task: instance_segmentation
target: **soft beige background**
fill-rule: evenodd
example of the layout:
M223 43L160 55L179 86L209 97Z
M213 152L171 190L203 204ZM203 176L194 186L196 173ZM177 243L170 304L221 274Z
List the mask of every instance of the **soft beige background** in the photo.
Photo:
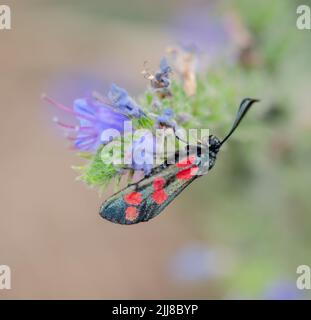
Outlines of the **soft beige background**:
M296 267L301 264L311 264L309 173L310 147L310 73L308 59L310 32L297 30L295 1L290 0L260 1L255 9L251 6L244 10L243 18L260 26L256 35L259 52L276 63L277 68L273 71L267 63L253 70L255 89L257 80L264 88L255 94L263 100L259 107L248 119L249 129L243 124L236 141L232 140L220 155L216 168L207 176L200 179L185 191L158 217L150 222L130 227L115 225L100 218L97 210L108 193L100 197L96 191L75 180L76 174L70 167L80 162L52 120L54 114L70 123L70 118L39 99L43 92L66 104L94 89L105 95L112 81L124 87L135 97L146 89L146 81L140 73L146 59L154 71L167 46L175 43L176 17L186 13L189 19L196 19L205 26L206 1L164 0L157 1L135 0L128 2L120 0L5 0L12 10L12 31L0 31L0 178L0 264L10 265L12 272L12 291L0 290L0 299L38 299L187 298L269 298L269 287L276 291L272 296L280 298L305 294L296 290ZM173 257L190 244L194 249L177 267L170 269ZM274 107L275 102L278 115L274 120L264 116L265 107ZM178 266L190 275L190 280L178 278ZM295 39L282 59L279 50ZM237 82L247 79L245 69L237 78ZM209 37L212 47L215 34L211 28ZM205 46L205 32L197 31ZM217 254L206 262L206 253ZM234 3L228 0L214 2L225 4ZM198 276L203 266L205 274Z

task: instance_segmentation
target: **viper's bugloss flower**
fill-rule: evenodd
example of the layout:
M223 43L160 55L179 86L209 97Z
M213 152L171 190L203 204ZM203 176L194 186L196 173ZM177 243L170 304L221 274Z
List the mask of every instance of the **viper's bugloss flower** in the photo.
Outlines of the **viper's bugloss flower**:
M122 133L124 129L124 122L129 120L129 117L123 114L117 112L110 106L91 98L78 99L74 101L73 108L68 107L61 104L46 96L42 96L44 100L52 104L58 108L68 113L72 114L79 123L79 125L66 124L55 118L55 122L64 129L65 129L69 140L73 140L75 148L82 151L89 151L93 152L97 150L103 142L101 136L104 130L111 129L115 129Z
M160 71L157 72L154 76L152 75L149 76L151 81L151 86L153 89L163 91L168 90L171 83L169 76L170 72L172 72L172 68L169 65L166 58L165 57L161 59L160 64Z
M138 104L125 89L113 84L106 98L95 92L91 97L75 100L72 107L65 106L47 97L43 98L60 109L71 114L78 123L67 124L56 119L57 123L66 130L69 139L74 142L74 148L83 151L78 154L87 160L86 165L73 167L82 175L78 177L89 185L104 188L114 177L117 182L125 170L131 180L135 174L142 173L148 175L159 163L163 163L175 153L176 142L170 150L164 150L158 140L157 129L168 129L166 133L171 132L180 140L185 136L183 130L192 126L200 126L201 116L205 122L208 115L207 105L212 105L217 112L223 103L223 92L220 99L217 94L209 95L210 88L206 83L210 79L206 77L201 79L200 90L197 90L196 53L191 50L180 48L171 52L169 63L165 57L161 59L158 71L154 74L146 70L142 72L145 78L149 80L151 84L140 98ZM139 137L135 134L141 130L149 130L149 133ZM115 135L109 135L112 129L119 132ZM170 80L170 73L174 73L174 79ZM182 142L177 145L183 147ZM130 121L131 125L124 123ZM217 80L216 83L223 84ZM115 161L111 162L112 157Z
M161 126L166 125L164 126L175 128L176 126L176 122L173 120L174 114L173 110L169 108L166 108L162 113L162 114L157 117L157 122L159 126Z
M110 92L109 91L108 96L112 103L115 108L126 115L137 118L139 118L145 115L145 114L139 105L131 98L126 90L122 88L117 86L116 84L112 84Z
M161 59L160 64L160 71L155 74L155 80L157 80L153 82L154 86L156 83L159 88L159 86L162 88L167 88L171 85L170 84L169 74L172 70L168 63L166 58L165 57Z

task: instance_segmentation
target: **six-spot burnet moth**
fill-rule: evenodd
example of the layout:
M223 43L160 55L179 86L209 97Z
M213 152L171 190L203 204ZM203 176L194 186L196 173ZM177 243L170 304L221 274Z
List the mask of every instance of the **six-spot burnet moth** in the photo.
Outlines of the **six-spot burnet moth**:
M165 207L172 201L192 182L197 178L207 173L215 164L217 154L225 141L230 137L252 105L260 100L247 98L242 101L238 110L236 118L230 131L222 141L215 136L210 135L206 144L200 143L195 147L188 145L184 157L175 164L168 164L161 165L153 169L149 176L144 178L138 182L129 185L124 189L118 192L105 201L100 208L100 214L103 218L115 223L129 225L147 221L153 218L162 212Z

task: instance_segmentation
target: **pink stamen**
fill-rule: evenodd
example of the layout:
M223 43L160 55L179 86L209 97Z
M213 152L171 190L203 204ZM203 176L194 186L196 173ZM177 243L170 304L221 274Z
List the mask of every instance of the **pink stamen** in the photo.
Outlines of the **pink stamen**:
M71 129L77 131L79 127L77 126L72 125L68 124L66 124L58 120L58 118L54 118L53 121L58 125L61 127L68 129Z
M58 125L63 128L72 130L77 131L94 131L94 128L90 126L76 126L64 123L58 120L58 118L54 118L53 121Z
M45 95L42 95L42 99L47 102L64 111L72 114L80 118L93 122L95 119L94 117L90 117L74 111L74 110L64 105L57 102L53 99Z
M92 140L96 140L94 138L98 137L97 136L97 134L92 134L94 135L90 135L82 137L70 137L72 136L65 137L69 140L73 140L73 141L78 139L79 140L84 141L82 140L86 140L86 141L92 138Z

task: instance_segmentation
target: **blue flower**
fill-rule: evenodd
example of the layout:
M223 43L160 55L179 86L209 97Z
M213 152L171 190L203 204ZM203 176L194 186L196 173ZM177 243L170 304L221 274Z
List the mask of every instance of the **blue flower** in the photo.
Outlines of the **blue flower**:
M153 79L151 81L151 85L154 89L162 91L166 95L170 95L170 93L168 89L171 83L169 78L169 74L172 70L170 66L169 66L166 58L165 57L161 59L160 64L160 71L155 74Z
M217 275L217 256L214 251L200 244L194 243L183 248L176 253L172 258L169 265L171 274L173 278L179 281L198 281L209 280Z
M140 106L130 97L128 93L125 89L121 88L114 84L112 84L111 89L108 95L109 98L113 104L114 107L119 111L120 111L126 115L133 117L138 118L145 115Z
M164 126L171 127L175 128L176 127L176 123L173 119L174 115L174 112L169 108L168 108L164 110L162 114L157 117L157 122L159 126Z
M171 28L175 38L183 47L196 48L202 53L206 53L212 61L217 60L226 56L231 47L232 42L228 33L224 19L213 12L217 12L214 8L214 6L209 5L202 7L187 7L178 12L177 15L173 21Z
M123 114L117 112L111 107L92 98L78 99L74 101L73 108L68 107L61 104L48 97L44 96L43 99L60 109L75 116L75 118L79 121L79 125L73 125L64 123L55 118L55 122L64 129L65 129L69 140L74 140L74 147L79 150L95 152L103 142L101 139L102 131L109 129L116 129L122 134L124 130L124 122L129 120L129 117Z

